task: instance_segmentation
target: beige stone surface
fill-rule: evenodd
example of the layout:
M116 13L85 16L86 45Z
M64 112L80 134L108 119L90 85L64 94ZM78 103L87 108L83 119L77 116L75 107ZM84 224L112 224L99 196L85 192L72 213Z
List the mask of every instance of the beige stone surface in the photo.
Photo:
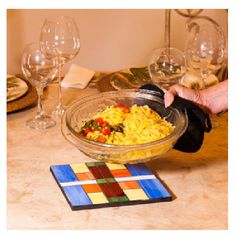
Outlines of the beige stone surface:
M138 230L143 229L168 229L172 230L179 229L227 229L228 223L227 215L228 181L228 128L227 113L213 118L214 129L209 133L205 135L204 144L199 152L192 154L184 153L173 150L160 158L147 164L171 190L175 198L170 202L137 205L76 211L72 211L56 183L49 170L50 165L90 161L92 160L83 154L72 145L65 140L60 130L60 121L57 121L56 127L48 129L42 132L30 129L25 126L25 121L35 115L35 107L16 113L8 114L7 119L7 221L8 229L109 229L113 230L122 229ZM94 89L80 90L76 89L63 89L63 103L67 105L77 98L98 92ZM46 89L43 103L49 113L55 106L56 88L54 83Z

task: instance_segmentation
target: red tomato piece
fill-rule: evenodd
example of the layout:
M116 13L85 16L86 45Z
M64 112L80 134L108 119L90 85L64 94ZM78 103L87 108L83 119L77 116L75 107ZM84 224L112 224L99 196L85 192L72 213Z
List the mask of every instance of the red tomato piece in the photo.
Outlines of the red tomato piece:
M102 127L100 130L101 133L105 135L109 135L111 132L110 128L108 127Z
M98 136L97 141L103 143L105 143L107 139L106 138L102 136Z
M120 104L119 104L114 107L117 108L118 108L122 110L126 113L130 113L130 108L124 105Z
M102 119L104 118L96 118L95 121L101 126L106 126L110 124L104 120Z
M88 136L86 135L90 132L94 132L94 129L93 128L90 128L86 129L84 132L83 130L83 135L86 136Z

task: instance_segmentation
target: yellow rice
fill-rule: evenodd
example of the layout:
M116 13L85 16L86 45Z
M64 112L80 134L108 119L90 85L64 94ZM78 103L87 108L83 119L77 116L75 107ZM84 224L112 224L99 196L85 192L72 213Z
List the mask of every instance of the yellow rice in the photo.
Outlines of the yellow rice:
M106 143L110 144L123 145L141 144L151 142L165 137L172 133L175 127L170 123L164 119L156 112L151 109L146 105L142 106L133 105L130 109L130 113L125 113L122 109L111 106L108 107L103 111L95 115L92 119L102 118L112 126L123 124L124 128L123 133L121 132L112 131L110 135L105 136L107 140ZM97 131L88 134L87 138L94 140L100 135L99 131Z

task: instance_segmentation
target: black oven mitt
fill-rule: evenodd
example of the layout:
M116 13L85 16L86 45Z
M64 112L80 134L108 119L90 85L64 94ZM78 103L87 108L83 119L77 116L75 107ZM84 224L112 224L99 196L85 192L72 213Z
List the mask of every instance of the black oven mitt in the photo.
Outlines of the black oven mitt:
M185 132L177 141L174 147L173 148L180 151L184 152L188 152L191 153L196 152L200 149L203 142L204 136L204 132L210 132L211 128L212 128L210 119L208 114L202 111L200 108L190 101L187 100L176 96L171 106L182 111L186 113L188 117L188 126ZM139 89L144 89L151 90L157 92L164 100L164 93L161 89L154 85L150 84L147 84L143 86Z

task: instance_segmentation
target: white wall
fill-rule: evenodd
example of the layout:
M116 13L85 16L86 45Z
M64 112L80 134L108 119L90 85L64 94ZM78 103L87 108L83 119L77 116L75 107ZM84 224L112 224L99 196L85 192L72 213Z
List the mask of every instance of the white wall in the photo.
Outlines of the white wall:
M73 17L79 26L81 41L81 49L78 56L72 61L82 66L99 71L107 71L118 70L133 66L143 66L147 64L148 57L153 48L164 46L164 27L165 11L160 9L140 10L120 10L116 9L110 10L92 10L88 9L70 10L42 10L38 9L30 10L12 9L7 11L7 72L13 74L20 73L20 57L25 44L36 41L38 41L41 27L45 18L54 15L68 15ZM186 36L185 24L186 18L179 15L173 9L172 13L171 36L171 45L183 50ZM227 12L224 10L204 10L201 15L208 15L217 21L224 29L227 35Z

